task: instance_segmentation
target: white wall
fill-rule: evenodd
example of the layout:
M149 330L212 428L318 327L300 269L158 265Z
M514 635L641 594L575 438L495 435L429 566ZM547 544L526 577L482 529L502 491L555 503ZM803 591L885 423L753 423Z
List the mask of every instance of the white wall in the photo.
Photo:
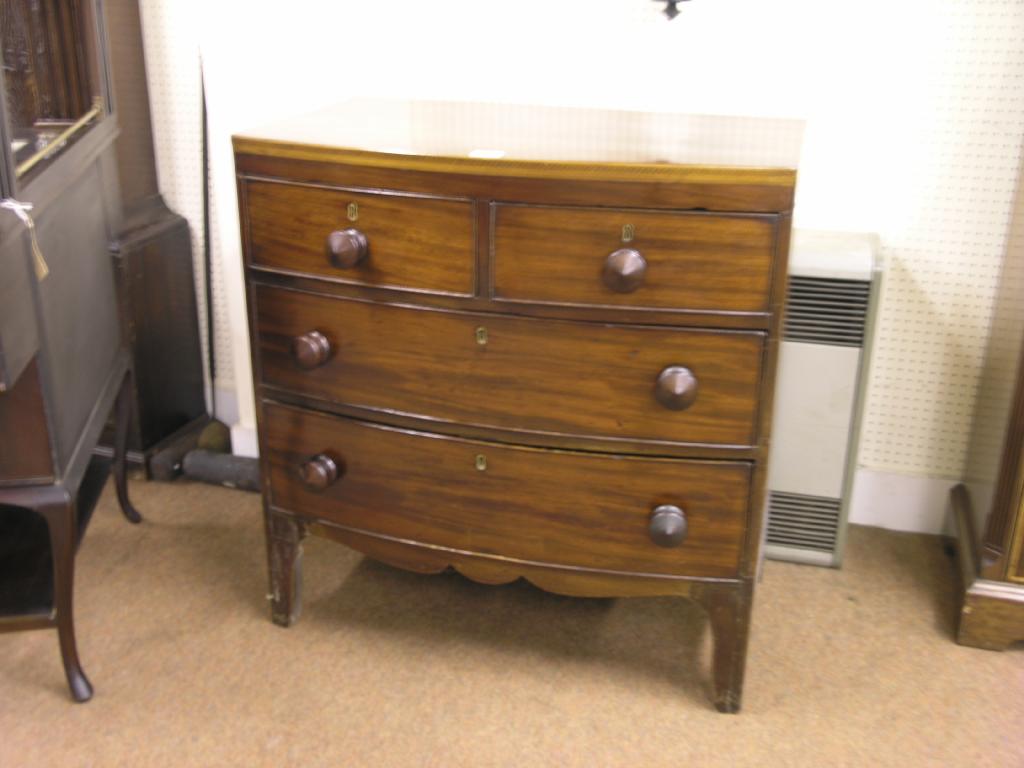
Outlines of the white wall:
M195 49L201 49L206 70L213 155L218 280L217 388L238 403L237 437L241 451L252 450L253 415L229 136L234 131L350 97L363 95L482 100L802 117L808 121L795 213L796 226L879 232L888 266L860 463L876 473L952 479L961 473L974 394L1024 131L1024 4L1018 0L863 0L854 4L800 0L695 0L681 5L681 16L668 23L651 0L520 0L503 4L478 0L292 1L251 0L243 4L142 0L147 48L162 185L190 219L189 189L200 189L177 164L195 163L177 128L197 124Z

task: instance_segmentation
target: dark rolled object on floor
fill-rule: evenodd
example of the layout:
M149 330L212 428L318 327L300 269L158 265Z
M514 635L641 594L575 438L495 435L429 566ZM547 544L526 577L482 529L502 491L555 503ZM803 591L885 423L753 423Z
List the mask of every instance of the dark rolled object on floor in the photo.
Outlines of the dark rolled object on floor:
M197 449L190 452L184 456L183 467L185 476L191 479L256 492L260 491L259 463L257 459Z

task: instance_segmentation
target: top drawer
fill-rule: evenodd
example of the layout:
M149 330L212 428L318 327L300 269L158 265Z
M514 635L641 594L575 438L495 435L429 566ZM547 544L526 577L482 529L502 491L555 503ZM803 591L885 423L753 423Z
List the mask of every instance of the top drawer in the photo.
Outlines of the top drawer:
M709 311L764 312L768 310L776 225L775 215L726 215L587 208L543 207L500 204L493 208L494 290L495 299L531 303Z
M474 294L474 228L473 205L469 200L433 198L391 193L371 193L259 180L245 181L245 203L248 216L249 256L252 266L279 269L355 284L460 295Z

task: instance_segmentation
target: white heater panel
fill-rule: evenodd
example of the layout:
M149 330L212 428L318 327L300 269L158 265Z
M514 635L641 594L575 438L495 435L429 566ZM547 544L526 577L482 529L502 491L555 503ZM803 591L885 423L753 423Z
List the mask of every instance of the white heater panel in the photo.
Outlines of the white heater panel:
M823 497L838 498L842 495L851 425L855 401L861 352L861 348L784 341L780 348L772 442L772 455L769 471L769 488L773 491Z
M865 388L865 381L880 284L878 237L868 234L795 231L791 253L787 308L778 366L767 500L766 557L829 566L841 564Z

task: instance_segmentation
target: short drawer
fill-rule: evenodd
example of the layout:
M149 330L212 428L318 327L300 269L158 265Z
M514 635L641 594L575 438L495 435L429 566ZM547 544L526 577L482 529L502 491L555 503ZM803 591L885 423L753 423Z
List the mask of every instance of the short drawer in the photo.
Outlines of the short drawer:
M728 578L738 572L746 527L751 469L746 462L711 462L642 458L522 448L407 431L267 403L264 409L263 444L273 506L360 530L460 550L522 560L615 571ZM685 535L680 542L654 543L653 536L666 534L666 519L684 522ZM652 520L659 507L661 520Z
M727 215L512 205L493 206L493 289L495 298L517 302L671 310L762 312L768 309L776 227L775 215Z
M258 180L246 180L244 205L248 221L248 254L252 266L283 270L355 284L470 296L475 290L475 242L473 204L466 200L439 199L400 194L352 192L344 190Z
M350 405L484 427L559 435L743 446L754 445L764 337L762 333L712 331L536 319L382 304L322 296L259 285L255 293L258 342L264 384Z

